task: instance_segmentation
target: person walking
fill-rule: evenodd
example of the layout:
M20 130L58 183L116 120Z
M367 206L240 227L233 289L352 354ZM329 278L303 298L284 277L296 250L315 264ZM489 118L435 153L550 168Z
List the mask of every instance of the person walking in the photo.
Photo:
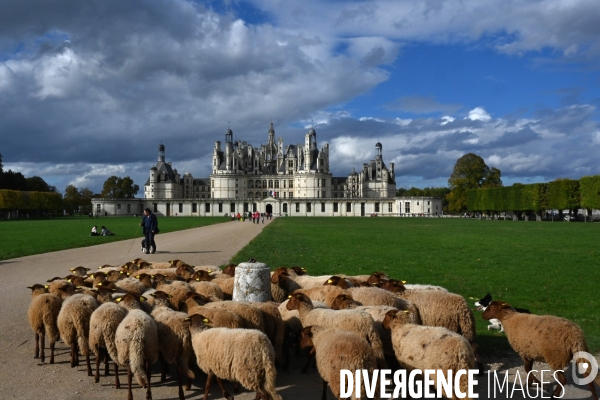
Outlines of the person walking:
M265 215L263 212L261 221L264 226Z
M149 254L154 254L156 251L156 246L154 238L155 234L159 232L157 218L155 214L154 215L148 207L144 211L144 215L140 224L143 228L143 230L145 237L145 247L143 250L144 253Z

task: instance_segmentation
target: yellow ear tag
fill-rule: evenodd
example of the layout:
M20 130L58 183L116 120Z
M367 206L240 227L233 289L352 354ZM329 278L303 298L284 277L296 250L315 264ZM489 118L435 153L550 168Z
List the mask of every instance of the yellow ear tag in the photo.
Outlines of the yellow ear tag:
M140 276L138 275L134 277L137 279L140 279Z
M115 302L119 302L122 301L122 298L120 297L116 299L115 298Z
M409 311L407 310L402 311L405 313L409 313Z
M210 269L206 272L211 273L213 271Z
M103 285L102 282L100 282L95 286L102 286Z
M196 278L196 281L200 281L200 278Z
M124 274L124 271L121 271L118 273L123 274Z
M74 271L74 268L70 268L72 269L69 269L69 271Z
M210 321L206 318L202 320L204 321L203 322L207 323Z
M190 317L188 317L183 320L185 321L190 321Z
M94 274L93 274L89 276L91 277L90 278L94 279L92 278L94 278Z
M153 275L149 276L153 279L156 277Z
M407 281L403 281L405 280L401 281L404 285Z
M330 279L326 282L328 283L332 283L332 280Z
M71 282L71 279L66 280L69 282Z
M130 273L128 271L127 276L130 276Z
M49 285L45 285L44 288L47 288L45 289L49 288Z
M292 297L292 295L288 295L288 299L291 299Z
M140 301L145 301L146 299L142 296L140 296Z

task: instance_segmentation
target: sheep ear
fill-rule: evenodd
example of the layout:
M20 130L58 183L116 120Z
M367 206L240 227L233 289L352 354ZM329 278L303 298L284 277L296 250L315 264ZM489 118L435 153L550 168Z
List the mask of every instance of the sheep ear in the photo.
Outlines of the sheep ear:
M189 317L187 317L183 320L186 321L191 321L191 318Z
M334 282L330 279L328 279L327 283L331 283Z
M140 279L140 275L136 275L135 278L139 280Z
M194 280L199 281L200 281L200 278L197 278Z
M403 312L408 314L409 313L411 312L407 310L403 310Z
M403 280L401 281L403 285L404 284L408 282L404 280Z
M150 276L153 280L155 277L155 275L150 275Z
M71 282L71 279L66 280L69 282Z
M122 301L122 297L119 297L115 299L115 303L116 301L117 303Z
M28 289L33 289L33 286L27 286Z
M93 279L94 278L94 274L91 274L89 277Z
M76 268L72 268L68 270L71 271L73 272L75 269Z
M98 282L96 286L99 287L103 286L102 282L99 282L99 284Z
M292 297L292 295L288 295L288 299L291 299Z
M210 322L208 318L204 318L203 321L205 324L209 323Z
M145 296L140 296L140 301L143 301L141 302L146 301L147 301L147 298L143 297Z
M85 268L86 271L89 271L91 269L89 268Z
M210 269L208 269L207 272L210 273L213 271Z
M124 271L121 270L119 273L122 274L124 274Z
M44 285L44 288L48 289L49 287L49 285Z

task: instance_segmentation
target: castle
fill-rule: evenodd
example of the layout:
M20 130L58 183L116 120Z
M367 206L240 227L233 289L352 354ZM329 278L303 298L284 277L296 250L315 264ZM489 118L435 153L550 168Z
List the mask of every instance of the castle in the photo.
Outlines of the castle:
M157 163L150 168L148 180L144 184L144 199L92 199L96 214L121 215L139 214L146 207L153 209L156 213L167 216L216 216L259 211L284 216L362 216L368 215L389 216L440 215L442 211L442 199L427 197L396 197L396 187L394 163L389 163L389 168L383 161L383 147L381 143L375 144L376 158L364 164L358 173L354 169L348 176L334 177L330 171L330 159L329 144L325 144L319 149L317 145L316 131L312 127L305 135L303 143L284 146L282 137L275 140L275 131L271 121L266 144L255 147L244 141L234 141L232 129L228 129L225 134L225 142L216 141L212 154L211 176L204 178L195 178L187 171L182 177L165 158L165 145L159 144Z
M329 152L329 144L323 145L319 150L317 146L316 132L312 127L305 135L304 144L298 144L285 146L281 137L276 142L274 129L271 123L266 144L256 148L244 141L233 141L233 133L231 129L226 130L224 147L220 141L215 142L212 158L212 173L209 178L193 178L190 173L185 173L183 179L171 165L165 161L165 145L159 145L158 163L150 169L149 178L144 187L144 198L149 199L191 198L236 199L260 200L269 197L287 199L314 198L395 198L396 186L393 162L388 169L383 160L381 143L376 144L376 157L368 163L363 164L363 169L358 173L354 170L346 177L333 177L330 171Z

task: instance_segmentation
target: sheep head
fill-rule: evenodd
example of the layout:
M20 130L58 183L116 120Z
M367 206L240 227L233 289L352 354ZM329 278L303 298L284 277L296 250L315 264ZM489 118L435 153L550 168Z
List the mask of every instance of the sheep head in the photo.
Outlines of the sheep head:
M179 265L186 264L186 263L181 260L177 259L168 261L174 268L178 267Z
M492 301L483 313L482 316L485 320L489 320L495 318L501 321L506 313L510 313L515 312L514 308L508 303L500 301Z
M39 284L35 284L31 286L28 286L27 288L32 290L32 296L34 296L48 292L48 286L46 285Z
M237 266L237 264L230 264L223 269L222 273L225 274L229 275L233 277L235 276L235 270Z
M133 293L127 293L123 296L119 297L114 300L115 303L117 303L125 308L130 309L140 309L140 303L147 300L147 298L143 296L139 296Z
M413 314L408 310L389 310L385 315L382 325L384 329L390 330L396 325L403 325L414 322L414 316L410 315Z
M142 262L146 262L145 260L140 258L135 258L137 259L132 260L132 262L139 265Z
M91 269L87 268L86 268L82 266L77 266L79 267L71 268L70 271L74 274L80 276L86 276L88 270L89 271Z
M180 276L181 276L186 279L190 278L195 272L192 266L191 266L184 263L179 265L176 269L175 273Z
M379 284L379 281L382 280L388 280L389 278L387 275L382 272L373 272L369 278L368 278L367 282L371 284L376 283L374 284Z
M287 276L288 278L289 274L286 267L280 267L276 269L271 277L271 283L278 285L280 283L287 278L282 278Z
M307 269L302 267L296 266L292 266L290 269L299 276L306 275L307 275Z
M312 330L313 326L308 326L302 330L300 340L300 347L303 348L310 348L314 347L313 338L313 332Z
M339 276L331 276L324 284L324 285L337 286L343 289L347 289L350 287L345 279Z
M201 331L213 327L212 323L209 319L204 316L200 314L194 314L184 319L184 321L189 322L191 331Z
M287 310L299 310L302 305L305 304L312 306L312 302L308 296L302 293L296 292L288 296L288 302L286 305Z
M337 296L336 297L332 303L332 309L337 310L356 308L357 306L361 306L362 304L354 300L350 295L346 294L341 294Z
M212 277L210 276L208 271L202 270L198 270L193 273L190 277L190 281L211 281Z
M380 282L378 286L382 289L387 290L393 293L401 293L405 291L406 289L404 286L402 281L400 281L393 279L389 279L391 280L380 280Z
M150 275L145 273L143 273L139 275L134 275L135 279L137 279L148 288L152 288L153 287L153 283L154 275Z

